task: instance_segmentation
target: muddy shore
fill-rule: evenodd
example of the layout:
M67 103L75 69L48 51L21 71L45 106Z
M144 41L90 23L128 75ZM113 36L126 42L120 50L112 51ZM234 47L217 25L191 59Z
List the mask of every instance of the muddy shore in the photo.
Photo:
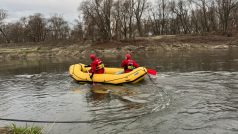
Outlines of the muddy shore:
M59 43L42 43L12 44L14 43L8 44L0 44L1 48L0 49L0 60L23 59L45 58L49 57L66 58L64 57L71 58L86 58L89 53L94 53L99 56L104 57L113 57L123 55L126 53L135 53L133 54L142 53L153 52L172 51L170 52L177 51L187 51L198 50L221 49L229 49L234 47L238 47L238 37L210 36L184 36L178 35L180 36L162 36L137 38L132 41L123 41L119 42L117 41L113 41L101 43L93 43L89 41L80 42L74 43L68 43L67 41Z

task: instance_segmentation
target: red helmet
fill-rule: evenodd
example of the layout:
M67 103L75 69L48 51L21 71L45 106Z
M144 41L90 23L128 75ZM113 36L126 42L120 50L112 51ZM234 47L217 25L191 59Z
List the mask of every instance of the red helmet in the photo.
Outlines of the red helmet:
M129 54L127 54L125 55L126 59L130 59L131 57L131 55Z
M97 57L93 54L90 54L90 58L93 60Z

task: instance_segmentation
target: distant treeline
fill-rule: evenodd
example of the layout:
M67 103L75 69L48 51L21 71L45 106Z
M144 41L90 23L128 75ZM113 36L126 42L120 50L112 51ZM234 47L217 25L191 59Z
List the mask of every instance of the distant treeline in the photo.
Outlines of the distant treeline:
M209 33L216 34L222 34L230 36L238 31L238 0L156 0L152 1L144 0L84 0L79 7L79 16L81 16L73 27L70 27L68 22L62 18L64 16L56 15L49 18L44 18L44 16L38 13L30 16L21 18L18 22L5 24L2 22L7 16L7 11L2 9L0 11L0 43L13 42L33 42L63 40L71 40L75 41L86 40L98 41L113 40L124 40L133 39L138 36L142 37L146 36L183 34L205 34Z

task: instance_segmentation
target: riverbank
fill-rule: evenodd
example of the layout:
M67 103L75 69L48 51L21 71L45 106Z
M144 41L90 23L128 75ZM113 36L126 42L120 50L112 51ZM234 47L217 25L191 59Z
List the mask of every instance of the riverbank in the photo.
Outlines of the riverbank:
M238 47L238 41L237 37L233 37L217 36L213 35L205 36L180 35L179 35L165 35L167 36L145 37L141 38L137 38L132 41L113 41L101 43L93 43L89 41L79 42L74 43L65 41L58 43L37 43L15 44L1 44L0 53L0 60L21 59L54 57L61 58L65 57L70 58L83 58L87 57L89 53L95 53L99 56L106 57L112 57L124 55L126 53L142 53L151 52L174 51L186 51L195 50L200 49L198 50L219 49L228 49L234 47Z

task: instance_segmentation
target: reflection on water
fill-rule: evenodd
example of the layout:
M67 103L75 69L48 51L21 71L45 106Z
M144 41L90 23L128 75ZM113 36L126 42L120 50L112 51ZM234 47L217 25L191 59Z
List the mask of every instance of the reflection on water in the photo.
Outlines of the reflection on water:
M149 68L157 69L157 71L173 71L171 72L178 71L182 72L193 71L237 71L238 61L238 48L231 48L233 49L223 50L191 51L186 52L182 51L164 52L155 53L149 52L145 54L143 53L137 55L133 55L133 58L142 66L151 67ZM50 59L25 60L5 61L1 61L0 68L0 74L32 74L44 72L64 72L68 70L69 65L77 63L82 63L89 64L90 62L89 58L87 59L59 59L54 58ZM117 57L110 59L106 59L103 57L101 57L106 66L112 66L116 67L120 66L120 61L125 57L123 56Z
M69 65L79 61L71 61L65 60L57 61L52 59L33 61L20 61L4 62L0 66L0 118L10 118L40 120L67 121L93 121L93 123L85 124L36 124L43 127L45 132L49 132L55 134L62 134L69 133L73 134L84 133L180 133L237 133L238 118L238 90L238 75L237 71L238 61L238 54L236 50L220 51L214 51L186 53L174 53L142 54L136 58L140 65L146 65L151 68L155 68L159 66L158 71L158 76L153 79L153 83L147 78L143 82L136 84L113 85L97 84L93 86L90 84L79 84L74 82L69 76L67 72ZM120 59L103 59L106 65L111 66L118 66ZM0 121L0 126L9 125L9 122ZM90 62L85 60L80 62L85 63ZM18 123L22 126L26 123Z

